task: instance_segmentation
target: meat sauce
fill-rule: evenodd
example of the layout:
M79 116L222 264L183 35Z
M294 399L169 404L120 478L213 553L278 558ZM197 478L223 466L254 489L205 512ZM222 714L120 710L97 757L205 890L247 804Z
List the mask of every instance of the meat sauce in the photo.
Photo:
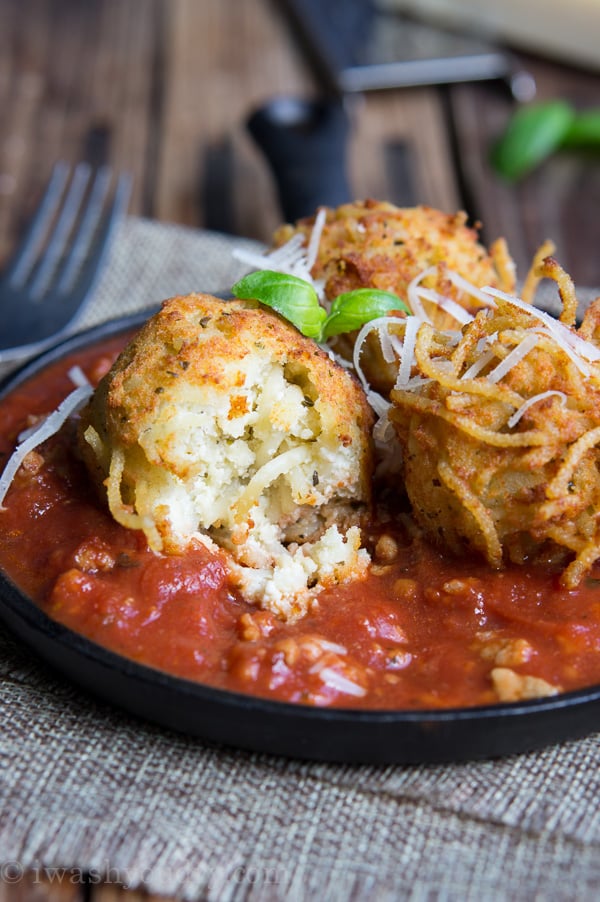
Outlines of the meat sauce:
M244 693L309 705L389 709L462 707L543 696L600 682L600 572L593 573L573 592L561 588L551 564L492 571L481 561L452 559L423 542L406 512L385 510L368 532L374 561L367 579L323 592L309 615L292 625L245 601L230 585L226 556L199 546L180 556L158 556L149 550L142 534L117 525L96 495L75 452L73 421L29 456L12 483L0 515L0 568L52 618L122 655L180 677ZM9 456L20 432L35 419L51 411L73 388L67 373L77 363L94 385L109 367L126 339L122 337L59 361L15 390L0 403L0 467Z

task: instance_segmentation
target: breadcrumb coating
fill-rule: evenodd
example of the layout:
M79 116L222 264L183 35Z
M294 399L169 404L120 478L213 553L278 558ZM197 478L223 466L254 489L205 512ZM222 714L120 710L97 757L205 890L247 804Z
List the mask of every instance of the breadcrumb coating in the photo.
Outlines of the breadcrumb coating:
M491 285L511 293L515 287L515 268L504 241L497 240L489 251L479 242L477 229L467 225L467 215L461 211L451 215L424 205L403 209L386 202L365 200L346 204L334 209L327 209L312 276L323 281L326 299L332 300L340 294L359 288L370 287L395 293L411 308L410 285L414 279L427 272L421 282L422 287L445 296L472 313L481 307L480 300L449 278L449 272L457 273L476 287ZM376 340L372 339L363 352L363 367L372 387L386 395L393 383L391 369L381 357ZM316 218L312 216L279 228L274 237L274 245L279 246L290 240L297 232L305 234L307 244ZM423 306L432 323L439 328L455 327L456 322L437 306L424 301ZM331 343L336 351L351 360L354 334L340 336Z
M233 576L246 596L289 620L303 614L323 586L364 574L369 555L361 546L361 526L370 510L372 457L371 444L372 415L357 381L310 340L276 314L252 301L225 301L203 294L172 298L145 324L100 384L81 419L79 434L84 460L105 495L114 518L126 526L142 530L155 552L180 553L193 541L215 542L231 555Z

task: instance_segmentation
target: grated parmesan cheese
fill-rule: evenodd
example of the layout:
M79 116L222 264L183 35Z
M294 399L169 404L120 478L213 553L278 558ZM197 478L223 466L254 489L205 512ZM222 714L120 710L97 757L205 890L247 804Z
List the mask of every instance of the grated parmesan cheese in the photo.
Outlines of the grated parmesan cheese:
M422 280L435 271L435 267L430 267L420 273L412 279L407 288L408 301L412 314L418 317L421 322L426 322L431 324L431 320L426 314L420 298L418 289Z
M473 320L472 316L451 299L421 285L422 281L434 271L436 267L430 267L416 276L408 286L408 299L413 314L404 320L404 335L402 339L389 328L398 325L397 319L386 316L367 322L359 332L354 346L353 359L354 368L367 394L367 400L374 411L384 422L376 426L376 436L381 440L387 433L387 414L390 406L385 399L371 389L360 362L363 348L368 337L373 332L378 335L383 358L386 363L398 362L398 371L394 390L416 390L431 381L419 375L411 377L412 369L416 366L415 347L419 330L422 324L431 322L423 306L423 300L434 303L446 312L452 314L463 327ZM496 308L496 298L522 310L539 321L539 327L532 331L482 378L491 383L498 383L538 344L541 336L552 341L567 354L584 377L591 375L590 363L600 360L600 349L590 342L582 338L549 314L516 297L494 288L478 289L457 273L448 270L448 277L457 287L476 298L488 308ZM498 358L492 346L499 336L495 333L479 340L476 347L477 358L460 377L465 382L475 379ZM515 426L527 408L549 394L543 393L530 400L508 420L509 427ZM457 345L461 336L461 332L444 332L450 341ZM441 370L452 368L450 361L437 361L436 366Z
M347 654L348 651L346 647L340 644L321 638L317 640L319 645L324 651L328 651L336 654L343 655Z
M307 245L303 234L299 233L294 234L290 240L283 245L263 254L241 248L233 249L233 257L246 264L256 270L271 270L295 276L302 279L312 285L320 300L324 302L324 281L313 278L311 271L317 259L319 246L326 219L326 208L321 208L317 214Z
M465 325L473 320L474 317L463 307L450 298L446 297L431 289L418 287L417 292L421 300L428 300L450 315L461 325Z
M360 363L360 359L363 347L367 337L372 331L377 331L380 337L380 342L382 342L381 335L384 334L388 335L388 327L392 322L398 323L397 318L392 318L387 316L383 316L374 319L364 324L359 331L354 345L353 354L353 362L355 371L362 384L365 391L369 391L370 387Z
M538 343L540 336L534 333L529 333L525 337L506 357L503 361L494 368L486 377L489 382L493 383L497 383L531 351Z
M567 402L567 397L565 393L557 390L549 390L540 393L526 400L520 408L508 419L507 424L510 428L515 426L530 407L550 397L556 396L561 399L562 406L565 406Z
M28 434L18 445L9 459L0 479L0 509L4 509L3 504L7 492L25 457L33 450L57 432L71 415L81 409L91 396L93 389L89 384L79 386L62 401L56 410L51 413Z
M481 352L479 357L463 374L461 378L462 380L467 381L474 378L490 363L495 359L495 353L492 349L488 349Z
M489 297L485 292L485 291L475 286L457 272L448 269L447 274L449 279L455 286L476 299L485 307L490 307L492 304Z
M410 380L413 365L415 358L415 348L416 338L420 324L414 317L408 317L406 322L401 361L397 379L395 384L395 388L405 387Z
M68 372L68 376L72 382L76 387L82 387L91 385L89 381L82 369L79 365L74 365Z
M305 263L308 270L311 271L317 259L319 246L326 220L326 208L323 207L318 211L308 244Z
M551 337L571 359L583 375L589 376L591 372L587 363L600 360L600 349L590 342L577 335L550 314L529 304L521 299L491 287L482 289L491 296L502 300L529 314L540 321L544 327L542 331Z
M364 687L344 676L331 667L324 667L319 671L319 676L324 683L331 688L343 693L357 697L362 697L366 695L367 691Z

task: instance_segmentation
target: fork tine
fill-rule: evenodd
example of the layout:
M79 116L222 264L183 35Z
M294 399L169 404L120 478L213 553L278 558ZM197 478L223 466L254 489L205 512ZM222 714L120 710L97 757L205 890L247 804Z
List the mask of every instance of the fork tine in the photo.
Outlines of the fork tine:
M50 178L43 196L30 222L17 250L7 265L5 271L5 277L13 288L17 287L24 282L31 270L38 250L39 243L44 236L50 223L54 216L63 193L70 169L69 164L59 161L53 168Z
M133 180L130 175L120 176L108 202L108 188L112 178L107 168L98 173L90 184L90 167L79 165L75 171L65 192L58 176L54 176L54 184L41 205L45 209L36 216L37 224L28 230L28 236L36 230L41 233L43 219L45 227L46 251L40 254L38 249L45 244L34 235L35 254L31 248L24 253L19 253L11 271L24 274L24 284L12 286L4 274L0 278L0 305L11 313L0 332L0 359L10 359L28 349L40 348L65 333L84 308L105 259L114 230L126 210ZM31 285L37 283L45 293L36 299L32 297ZM64 165L59 168L64 183L67 179L68 170ZM57 273L64 291L59 292L55 286ZM52 197L60 194L60 208ZM37 267L32 261L39 256ZM75 252L70 251L75 244Z
M128 174L122 174L118 179L112 201L96 235L93 243L95 250L87 257L70 294L78 299L77 307L83 310L83 300L88 297L96 281L111 243L110 239L113 231L126 211L132 187L132 177Z
M79 163L76 168L58 217L46 246L41 255L39 265L33 276L29 289L29 293L34 299L38 299L42 296L67 244L89 181L91 169L88 163Z
M66 292L71 288L84 259L91 247L98 224L102 216L111 178L111 168L103 165L97 172L94 178L89 196L82 213L71 247L62 264L55 280L53 291L59 294Z

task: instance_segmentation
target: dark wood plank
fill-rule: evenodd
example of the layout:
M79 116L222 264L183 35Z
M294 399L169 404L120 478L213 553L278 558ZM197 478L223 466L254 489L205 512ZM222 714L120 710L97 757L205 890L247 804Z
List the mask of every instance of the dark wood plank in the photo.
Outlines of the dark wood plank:
M395 203L403 207L421 202L453 213L460 203L441 94L436 88L408 88L403 90L375 92L357 100L351 108L354 126L349 149L349 164L352 189L356 198L370 197Z
M5 138L0 149L0 258L6 256L55 158L104 160L132 172L136 182L131 211L167 220L233 231L267 240L281 217L268 167L244 130L244 121L250 110L276 93L314 94L318 89L287 21L270 0L205 0L200 4L187 0L100 0L90 5L70 0L3 0L3 28L0 33L0 90ZM417 89L369 94L352 105L353 128L347 154L351 189L355 197L373 196L401 203L425 202L449 211L461 206L484 223L487 239L505 234L522 271L543 237L555 239L561 259L579 282L600 283L593 233L600 190L598 166L579 155L560 155L516 187L506 186L492 174L487 157L492 140L500 133L513 107L509 94L495 84L460 85L448 90ZM600 80L588 74L535 60L531 62L542 98L559 92L581 106L595 102Z
M507 91L488 85L458 85L449 91L450 105L456 141L456 155L467 205L472 215L483 220L485 238L491 239L503 235L507 238L520 273L524 273L535 251L544 239L549 238L557 245L557 257L579 285L600 286L600 258L597 252L597 213L600 202L600 159L573 152L557 154L516 185L505 184L493 171L489 157L492 144L502 132L515 107ZM600 76L534 59L527 59L525 63L535 76L538 86L538 100L563 97L582 109L597 105L600 94Z
M221 229L267 240L282 218L269 168L246 132L245 121L250 111L277 94L314 96L320 89L286 18L272 0L202 0L101 0L89 5L70 0L4 0L7 26L0 34L0 91L6 137L0 152L0 191L5 191L0 211L0 259L5 256L31 210L54 160L86 158L132 172L136 183L130 211L169 221ZM355 105L348 159L353 194L407 202L401 187L409 171L411 198L453 210L457 202L439 98L435 89L374 94Z
M229 189L223 203L231 208L227 222L236 233L267 239L280 219L272 183L264 161L246 133L244 124L249 112L276 93L304 93L314 90L311 74L289 37L286 22L268 0L205 0L201 3L174 0L169 6L169 26L165 53L168 60L162 128L162 140L155 212L158 218L193 225L209 225L220 219L217 190L207 191L205 174ZM214 163L221 162L221 171L215 174ZM212 209L205 209L208 199L213 203Z

